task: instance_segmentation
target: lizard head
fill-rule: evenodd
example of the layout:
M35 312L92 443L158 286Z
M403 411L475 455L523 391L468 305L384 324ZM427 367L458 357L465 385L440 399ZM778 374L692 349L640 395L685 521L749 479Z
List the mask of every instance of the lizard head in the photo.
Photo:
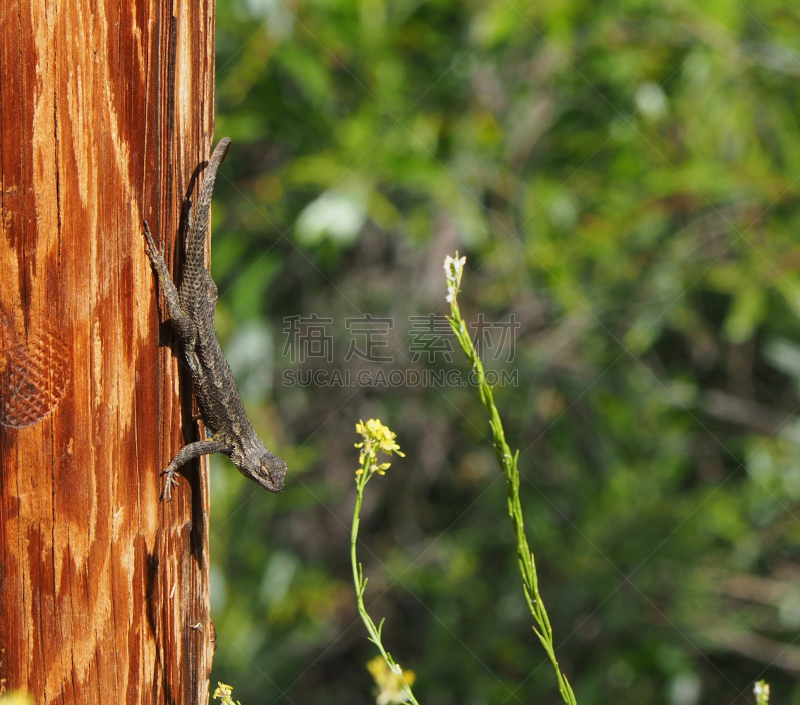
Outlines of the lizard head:
M287 468L285 461L277 457L270 451L257 438L256 448L249 447L247 453L236 447L231 455L231 459L243 475L251 479L264 488L277 494L282 491Z
M286 462L282 459L277 457L265 448L264 453L260 458L254 479L256 482L269 491L277 493L281 492L284 486L284 481L287 470Z

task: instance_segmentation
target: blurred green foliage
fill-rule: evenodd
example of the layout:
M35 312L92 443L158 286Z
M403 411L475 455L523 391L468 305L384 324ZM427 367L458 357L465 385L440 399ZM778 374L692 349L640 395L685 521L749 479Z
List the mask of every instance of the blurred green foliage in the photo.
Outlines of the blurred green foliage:
M284 385L284 371L314 367L286 357L287 316L330 316L335 368L356 370L371 364L344 359L352 336L345 319L370 314L393 318L387 369L464 369L460 359L410 362L409 316L446 313L442 260L457 249L469 256L461 303L467 321L517 319L514 361L487 361L498 370L517 371L517 384L495 389L510 446L520 448L521 498L559 656L582 705L622 702L680 705L751 702L753 683L764 676L777 703L800 703L800 522L800 80L800 6L774 0L655 1L363 0L219 0L217 11L217 135L234 138L215 195L212 272L221 289L217 324L257 429L290 469L284 494L269 497L216 457L212 462L212 604L218 644L211 681L231 682L244 703L374 703L366 663L373 654L360 626L349 576L348 538L357 455L353 425L359 418L379 417L396 431L406 455L364 501L359 552L370 580L371 614L387 617L385 640L394 657L417 673L416 692L428 704L557 703L555 684L525 612L501 476L494 465L487 427L475 389L452 386L353 387Z

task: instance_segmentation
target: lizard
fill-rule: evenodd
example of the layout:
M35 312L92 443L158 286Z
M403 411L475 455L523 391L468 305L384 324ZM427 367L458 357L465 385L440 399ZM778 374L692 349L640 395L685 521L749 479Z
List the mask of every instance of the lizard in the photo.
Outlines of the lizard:
M144 221L146 249L164 296L170 318L182 342L202 420L207 430L207 439L185 445L162 472L167 479L160 500L171 500L171 487L178 484L175 476L183 464L204 454L221 453L227 455L242 474L269 491L277 493L283 489L287 463L272 453L258 437L248 417L229 366L224 356L213 322L219 291L205 263L206 239L209 235L210 204L218 168L227 154L231 141L227 136L219 141L209 160L196 203L188 209L185 253L180 290L175 286L162 254L156 246L148 224Z

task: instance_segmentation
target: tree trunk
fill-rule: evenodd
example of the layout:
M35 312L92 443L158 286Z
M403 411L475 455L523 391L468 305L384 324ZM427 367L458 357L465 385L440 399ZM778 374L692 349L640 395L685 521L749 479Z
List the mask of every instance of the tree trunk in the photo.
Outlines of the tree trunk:
M36 703L206 703L213 642L208 595L208 467L188 466L170 504L159 502L160 471L182 445L200 437L192 418L190 382L158 296L155 277L145 252L141 221L146 218L165 247L168 266L175 267L181 207L198 167L207 156L213 130L214 0L178 3L35 0L14 3L0 0L0 233L0 631L0 692L27 689Z

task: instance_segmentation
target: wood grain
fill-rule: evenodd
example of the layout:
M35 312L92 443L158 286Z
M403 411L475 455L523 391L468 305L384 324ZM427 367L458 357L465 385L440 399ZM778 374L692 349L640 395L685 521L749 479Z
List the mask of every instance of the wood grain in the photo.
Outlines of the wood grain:
M182 202L198 166L207 156L213 133L214 0L180 3L35 0L21 3L0 1L0 346L0 692L27 689L37 703L207 703L212 631L208 610L208 467L188 467L171 503L159 504L159 472L182 445L200 437L191 417L191 392L168 325L162 325L154 277L145 252L141 224L145 217L166 242L168 265L173 268Z

